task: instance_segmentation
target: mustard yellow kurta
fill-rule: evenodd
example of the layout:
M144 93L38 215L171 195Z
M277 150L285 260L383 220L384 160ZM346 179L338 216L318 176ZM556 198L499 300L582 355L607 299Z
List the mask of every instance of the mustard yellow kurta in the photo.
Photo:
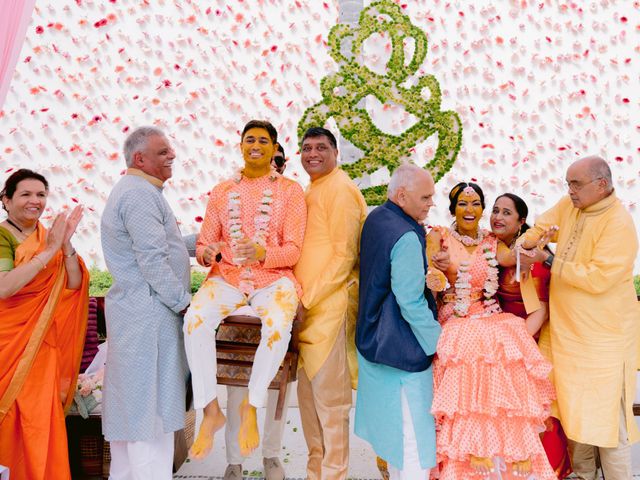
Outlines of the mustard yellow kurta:
M357 264L360 233L366 214L366 203L358 188L341 169L336 168L331 173L312 182L305 193L308 213L307 223L301 255L294 272L303 289L301 301L308 312L299 332L299 367L304 368L309 380L313 378L325 361L335 342L339 331L346 319L349 297L348 292L358 291L348 287L355 277L352 273Z
M528 240L535 240L544 229L552 225L559 225L559 231L556 236L557 249L551 273L550 296L550 321L541 334L541 344L550 349L559 418L568 437L576 442L603 447L616 447L618 443L618 430L621 400L624 392L626 422L630 441L636 442L640 437L632 411L636 380L636 360L639 329L638 307L633 282L633 267L638 250L638 241L632 218L613 192L608 197L585 209L576 209L568 196L538 218L535 227L525 233Z

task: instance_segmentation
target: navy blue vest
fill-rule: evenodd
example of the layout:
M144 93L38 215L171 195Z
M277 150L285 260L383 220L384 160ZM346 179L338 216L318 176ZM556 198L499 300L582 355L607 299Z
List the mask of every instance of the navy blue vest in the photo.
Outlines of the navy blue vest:
M425 233L424 228L391 201L387 201L368 215L363 227L360 246L360 264L359 309L356 330L356 346L363 357L369 361L386 365L410 372L424 371L430 366L433 356L426 355L412 331L408 322L403 318L398 304L391 288L391 251L398 240L407 232L415 231L421 243L425 273L427 268ZM425 297L435 319L436 315L436 306L431 292L425 288Z

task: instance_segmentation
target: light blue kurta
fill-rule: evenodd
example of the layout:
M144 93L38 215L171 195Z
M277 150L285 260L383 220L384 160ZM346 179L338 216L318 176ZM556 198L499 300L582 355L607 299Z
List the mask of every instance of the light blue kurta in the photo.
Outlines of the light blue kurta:
M103 433L108 441L139 441L152 439L157 414L162 418L164 432L171 432L184 428L185 406L185 392L188 370L184 348L182 330L183 318L178 314L190 304L190 270L189 257L174 215L160 188L139 176L125 175L115 186L108 199L101 221L102 248L107 266L113 277L113 285L106 296L105 307L108 343L108 349L103 391Z
M425 469L435 466L436 462L435 452L436 448L434 419L430 412L433 395L433 383L432 366L421 372L408 372L388 366L367 361L358 353L359 374L355 418L355 433L370 443L376 454L398 469L403 469L403 425L401 399L401 391L403 387L409 405L418 446L421 467ZM423 294L425 286L425 274L420 243L415 232L411 231L404 234L393 247L391 254L391 287L400 308L403 317L409 324L418 341L427 355L434 354L441 329L434 317Z

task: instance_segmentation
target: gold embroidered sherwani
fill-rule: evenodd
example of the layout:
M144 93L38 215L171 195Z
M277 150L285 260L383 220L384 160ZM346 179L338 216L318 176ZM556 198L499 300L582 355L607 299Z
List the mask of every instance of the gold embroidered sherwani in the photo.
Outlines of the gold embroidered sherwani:
M632 411L636 381L636 360L639 329L638 307L633 282L633 268L638 250L637 234L631 217L614 193L608 197L585 209L576 209L568 196L538 218L534 227L525 233L527 239L534 240L549 226L558 225L559 231L553 241L557 241L557 249L551 272L550 297L550 322L545 325L541 334L541 349L549 355L553 365L553 377L557 393L558 416L568 437L576 442L601 447L617 447L619 422L624 389L626 425L630 443L640 439Z
M294 270L304 292L301 301L307 312L299 334L299 357L298 398L304 435L309 451L306 476L310 480L343 480L347 477L349 446L349 413L351 405L351 381L348 362L348 331L353 335L353 328L347 329L350 293L357 292L357 278L353 273L358 257L360 233L366 214L366 203L358 188L341 169L335 168L332 172L312 182L305 193L308 214L306 230L300 259Z

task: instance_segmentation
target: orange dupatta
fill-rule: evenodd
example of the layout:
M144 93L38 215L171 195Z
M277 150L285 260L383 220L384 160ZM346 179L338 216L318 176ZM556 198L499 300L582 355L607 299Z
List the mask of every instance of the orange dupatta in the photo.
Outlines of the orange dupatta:
M60 390L66 411L73 399L85 336L88 306L88 272L83 262L79 259L83 275L82 285L79 290L65 290L67 278L62 251L58 252L51 260L46 267L37 274L32 281L11 297L0 301L0 425L27 380L34 360L44 339L55 321L60 323L57 333ZM38 222L38 229L16 248L15 266L29 261L46 247L46 229Z

